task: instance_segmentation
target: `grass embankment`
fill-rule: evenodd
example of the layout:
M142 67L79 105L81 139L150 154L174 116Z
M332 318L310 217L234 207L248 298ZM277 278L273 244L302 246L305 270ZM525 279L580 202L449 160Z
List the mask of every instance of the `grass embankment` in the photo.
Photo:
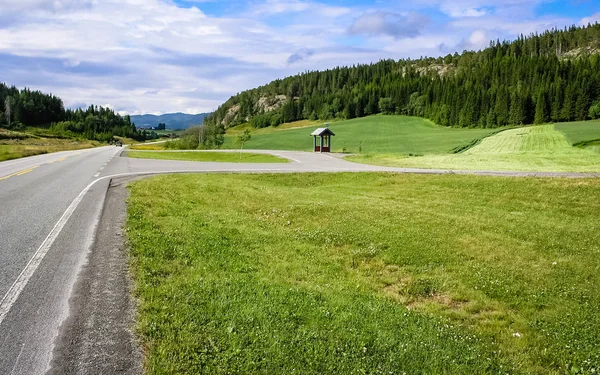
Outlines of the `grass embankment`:
M351 156L347 160L372 164L402 167L442 169L456 169L530 171L589 172L600 172L600 154L590 149L584 149L572 146L563 133L556 130L554 125L542 125L507 130L484 139L477 145L461 153L442 155L428 155L421 157L408 157L404 155L380 155L374 154ZM590 131L579 133L581 137L590 137ZM600 122L595 122L596 126L600 129Z
M146 349L148 373L262 373L285 374L440 373L532 373L545 374L590 373L600 368L600 284L598 258L600 254L600 180L486 178L473 176L429 176L378 174L296 174L292 175L232 175L164 176L133 183L128 210L128 235L139 303L139 331Z
M48 153L62 151L82 149L96 147L101 144L96 141L50 138L41 137L31 134L0 129L0 161L8 160Z
M283 158L272 155L252 153L216 152L205 151L175 152L163 151L159 152L145 151L141 152L131 151L127 151L127 156L132 158L157 159L187 161L212 162L247 163L286 163L290 160Z
M397 116L372 116L363 118L333 123L330 128L337 135L332 138L332 152L340 152L389 153L421 155L435 153L447 153L476 139L484 137L492 133L498 129L469 129L449 128L438 126L427 120L415 117ZM248 149L262 149L312 151L313 140L310 134L317 126L323 126L323 124L307 123L301 122L300 125L288 124L282 129L276 128L261 129L253 132L252 137L244 147ZM226 136L224 148L234 148L235 134Z

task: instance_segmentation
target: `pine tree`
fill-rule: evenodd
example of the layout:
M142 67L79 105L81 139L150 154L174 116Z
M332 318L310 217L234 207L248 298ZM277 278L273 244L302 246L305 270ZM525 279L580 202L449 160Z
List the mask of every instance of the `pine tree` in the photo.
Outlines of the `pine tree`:
M546 92L540 91L537 97L534 124L542 124L548 122L549 118L547 101L545 93Z

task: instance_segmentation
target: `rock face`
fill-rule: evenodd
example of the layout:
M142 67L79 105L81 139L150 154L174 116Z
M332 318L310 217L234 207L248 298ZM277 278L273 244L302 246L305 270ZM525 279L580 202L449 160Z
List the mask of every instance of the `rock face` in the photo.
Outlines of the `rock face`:
M257 113L266 113L270 112L275 111L281 108L288 100L287 96L283 95L277 95L273 96L261 96L254 106ZM220 123L227 129L231 123L236 122L241 119L240 109L241 107L238 103L229 108ZM247 121L250 119L247 117L243 120Z

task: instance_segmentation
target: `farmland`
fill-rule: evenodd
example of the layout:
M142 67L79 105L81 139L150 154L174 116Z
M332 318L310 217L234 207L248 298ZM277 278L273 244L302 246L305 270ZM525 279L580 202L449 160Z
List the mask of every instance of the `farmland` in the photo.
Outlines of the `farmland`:
M417 154L447 153L456 148L468 144L474 140L490 135L500 129L465 129L442 127L420 118L401 116L373 116L364 118L335 122L330 126L336 135L332 141L332 152L369 153L378 153ZM253 133L252 138L244 147L250 149L262 149L312 151L312 139L309 134L318 126L324 125L304 121L297 123L285 124L281 130L271 128L258 130ZM234 149L235 129L232 134L227 136L224 147Z
M341 174L161 176L133 183L128 208L128 233L139 308L139 332L147 352L147 373L287 373L291 374L352 373L516 373L553 374L597 372L600 362L599 278L600 230L596 214L600 208L600 181L593 179L524 179L465 176L429 176L357 173Z
M348 157L352 161L391 166L423 168L493 170L532 171L593 172L600 172L600 154L592 148L573 147L571 142L579 142L590 139L600 134L600 122L588 122L581 125L569 124L533 126L507 130L484 139L478 144L461 153L451 154L426 155L421 157L410 157L398 154L368 154ZM566 129L571 141L560 131L555 129Z

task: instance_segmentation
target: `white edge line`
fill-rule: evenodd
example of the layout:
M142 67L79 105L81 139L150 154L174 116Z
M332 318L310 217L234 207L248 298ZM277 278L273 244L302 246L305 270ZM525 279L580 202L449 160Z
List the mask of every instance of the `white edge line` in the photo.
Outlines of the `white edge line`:
M49 250L74 212L89 190L97 183L103 180L129 176L163 174L194 173L221 172L213 170L183 170L179 171L164 171L124 173L101 177L93 181L81 191L81 193L75 198L35 253L0 302L0 326L27 284L39 266ZM251 171L243 169L231 170L227 172L268 172L287 171L279 169L262 169Z

